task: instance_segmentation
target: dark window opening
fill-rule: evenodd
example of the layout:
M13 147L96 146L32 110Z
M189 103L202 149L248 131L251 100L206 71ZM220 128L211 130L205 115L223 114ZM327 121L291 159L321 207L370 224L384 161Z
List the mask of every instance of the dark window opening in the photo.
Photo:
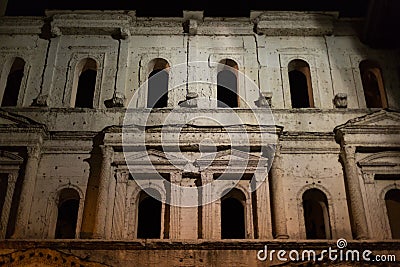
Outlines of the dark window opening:
M306 191L303 195L303 204L305 225L306 231L306 235L307 239L330 239L331 237L330 225L327 199L324 193L317 189L311 189Z
M0 173L0 218L2 215L3 209L6 196L7 192L8 182L8 174L4 173Z
M308 97L306 97L308 94L308 89L306 76L301 72L296 70L295 70L289 72L289 78L291 95L292 107L295 108L306 108L310 107L310 105Z
M231 107L229 108L234 108L238 107L237 83L237 78L235 74L230 70L223 70L218 73L217 78L217 93L218 107L224 108Z
M55 237L57 239L71 239L75 238L76 234L76 230L77 220L79 205L79 200L75 199L70 199L65 201L59 206Z
M290 89L292 108L309 108L314 106L311 82L311 78L310 71L308 63L302 60L294 60L289 63L288 69Z
M369 60L365 60L360 63L360 70L362 82L366 104L367 108L387 108L387 101L385 92L380 68L377 64Z
M394 239L400 239L400 190L396 189L392 189L387 192L385 196L385 199L388 217L391 230L393 240Z
M244 209L245 198L243 194L240 190L236 189L232 189L226 196L224 196L221 202L221 239L245 239L245 207Z
M93 104L95 88L96 81L97 71L92 69L88 69L83 71L79 77L79 79L75 103L75 107L82 108L93 108Z
M138 225L137 238L156 238L156 239L160 238L161 228L161 211L162 205L160 201L150 196L146 193L142 191L140 195L139 201L138 214Z
M3 96L1 106L15 106L17 105L19 93L22 81L24 74L25 61L20 58L16 58L13 63L12 65L8 76L6 85Z
M148 95L147 108L162 108L167 107L168 99L168 84L169 76L168 72L164 69L156 69L151 72L149 76L148 85Z

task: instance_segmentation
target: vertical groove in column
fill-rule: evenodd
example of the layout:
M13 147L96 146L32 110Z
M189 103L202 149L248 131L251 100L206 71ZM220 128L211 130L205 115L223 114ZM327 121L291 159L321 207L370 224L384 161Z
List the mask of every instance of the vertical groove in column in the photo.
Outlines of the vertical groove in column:
M273 161L271 169L271 189L273 213L273 218L275 234L275 238L281 239L285 239L289 238L287 230L286 217L286 212L284 194L284 190L282 170L282 162L281 157L280 148L278 147L275 153L274 161Z
M35 188L37 171L39 163L40 155L40 146L35 146L27 147L27 158L21 192L19 205L16 220L15 230L12 238L26 238L29 233L29 220L34 191Z
M107 205L108 191L111 168L112 147L102 145L100 146L102 153L102 161L99 174L99 185L97 201L96 206L96 212L94 226L93 237L98 239L105 238L105 231L107 211Z
M355 147L346 146L342 148L341 155L343 162L345 170L346 176L347 189L348 193L350 209L352 217L352 226L355 238L356 239L368 239L368 229L367 225L365 212L360 183L357 171L357 167L355 159Z
M18 171L14 171L16 172L9 173L8 176L7 190L4 203L3 205L2 214L0 214L1 218L0 233L0 239L4 239L6 236L7 229L10 212L13 197L14 193L16 180L18 176Z

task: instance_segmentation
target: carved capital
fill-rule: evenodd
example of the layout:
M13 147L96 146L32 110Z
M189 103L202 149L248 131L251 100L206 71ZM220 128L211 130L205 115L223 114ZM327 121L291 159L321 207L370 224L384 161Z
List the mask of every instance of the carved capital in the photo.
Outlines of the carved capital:
M363 179L365 184L373 184L374 182L374 173L363 173L362 176L363 174Z
M209 172L202 172L201 175L202 185L203 185L213 182L213 173Z
M101 145L99 146L101 150L102 158L110 158L112 157L113 149L111 146L103 145Z
M170 182L174 184L180 184L180 183L182 179L182 174L179 172L173 172L171 173L170 174Z
M40 153L40 146L38 145L34 145L32 146L28 146L27 149L28 158L37 159L39 159Z
M10 172L8 175L8 180L10 183L14 183L15 184L18 177L18 171L12 171L14 172Z
M187 33L191 35L193 35L197 34L198 24L197 20L193 19L187 19L183 24L183 28L185 33Z
M129 28L125 27L121 27L123 28L120 28L120 34L122 39L124 40L128 39L131 35Z
M356 147L352 146L345 145L347 146L342 147L341 152L342 159L345 161L351 160L355 160L355 157Z
M129 178L129 172L125 171L117 170L115 175L116 177L117 184L118 183L127 183Z
M61 36L62 34L61 29L58 27L53 27L52 26L51 31L50 33L52 38Z

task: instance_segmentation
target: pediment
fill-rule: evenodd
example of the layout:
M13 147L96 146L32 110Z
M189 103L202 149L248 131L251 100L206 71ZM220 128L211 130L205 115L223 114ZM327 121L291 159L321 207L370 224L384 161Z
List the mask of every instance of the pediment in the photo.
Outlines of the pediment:
M22 128L33 127L42 127L43 125L27 117L17 114L5 111L5 110L0 109L0 127L18 127Z
M143 151L131 152L127 152L125 153L126 161L129 164L144 164L148 163L157 164L168 164L172 162L184 164L187 162L184 159L176 157L170 153L168 156L163 152L158 150L152 149L148 149L150 150Z
M383 129L400 128L400 112L388 109L383 110L368 114L367 115L352 119L348 121L344 124L340 125L335 128L335 131L340 130L352 129L357 128L374 128L378 129L379 128Z
M196 160L198 163L205 162L211 162L209 161L218 162L230 162L232 163L237 162L235 163L242 162L246 163L249 162L254 162L265 161L268 159L247 152L236 150L226 150L215 153L210 153Z
M400 166L400 152L398 151L386 151L384 152L376 153L372 155L366 157L360 160L358 163L361 166Z
M0 151L0 164L16 164L18 165L23 163L24 159L20 156L16 154L7 151L1 150Z

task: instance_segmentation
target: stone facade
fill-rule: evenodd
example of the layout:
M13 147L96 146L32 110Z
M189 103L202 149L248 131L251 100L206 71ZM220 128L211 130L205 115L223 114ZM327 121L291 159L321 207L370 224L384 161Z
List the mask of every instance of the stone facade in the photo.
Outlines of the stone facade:
M185 11L182 18L136 18L135 12L51 11L44 17L0 17L0 103L0 151L1 187L0 266L59 266L70 264L89 266L218 266L224 264L235 266L279 265L279 261L265 262L257 261L257 251L270 243L273 249L323 249L343 237L353 249L369 249L378 254L394 254L400 259L399 227L392 223L399 211L399 197L390 198L390 193L400 194L400 100L399 54L397 50L377 50L364 45L357 37L358 19L339 19L336 13L284 12L252 12L250 18L207 18L201 12ZM265 159L271 166L269 173L257 173L251 162L236 187L243 196L244 237L239 240L222 239L222 199L200 207L181 207L161 203L160 235L155 240L138 238L141 189L129 173L129 160L123 156L122 127L126 113L134 115L146 110L149 94L137 90L145 85L149 74L163 64L162 70L179 65L178 71L170 72L168 85L179 89L169 91L166 107L152 110L147 151L158 172L172 184L194 187L212 182L232 159L227 138L218 125L196 122L183 126L180 148L200 166L198 144L204 137L212 140L220 152L210 168L192 167L184 171L171 164L160 147L162 123L173 109L178 122L188 114L202 115L214 118L229 116L229 111L195 100L202 98L217 99L218 62L228 61L260 88L261 93L250 90L243 80L238 80L237 91L240 97L234 110L252 136L250 144L251 158L258 162L263 156L263 143L259 142L252 113L264 114L266 103L270 103L275 122L264 131L277 140L275 157ZM73 240L61 239L57 231L62 203L75 200L76 216ZM94 87L88 103L78 106L80 75L87 70L94 70ZM12 106L5 100L11 72L19 67L15 59L23 59L19 91ZM307 216L307 201L320 203L323 229L313 231ZM305 77L305 95L294 97L292 70ZM192 85L204 72L211 73L207 85ZM159 186L161 198L175 197L167 186ZM251 192L253 174L259 183L257 191ZM208 69L199 69L194 62L207 62ZM178 105L188 98L191 102L185 106ZM372 98L365 92L376 89ZM295 104L298 98L305 98L304 103ZM363 75L374 75L371 81ZM347 266L348 262L337 262Z

